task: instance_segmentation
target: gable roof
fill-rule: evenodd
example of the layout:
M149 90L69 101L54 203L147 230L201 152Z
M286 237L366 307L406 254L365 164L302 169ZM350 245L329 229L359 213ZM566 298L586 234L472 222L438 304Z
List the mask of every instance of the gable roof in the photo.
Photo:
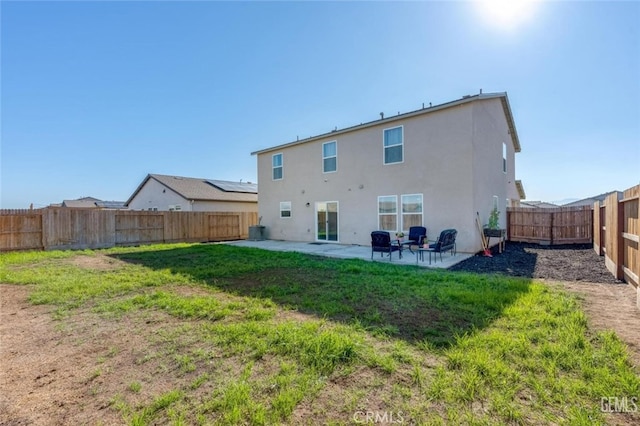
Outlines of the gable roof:
M492 93L472 95L465 96L460 99L438 105L420 108L421 109L353 126L338 130L337 129L326 133L264 149L252 152L251 155L257 155L284 148L346 133L378 125L384 123L391 123L395 121L422 115L481 100L496 99L500 99L508 126L515 152L520 152L521 148L508 98L506 91L498 93Z
M152 178L177 194L188 200L201 201L221 201L244 202L257 202L257 184L249 183L215 180L156 174L148 174L147 176L126 202L125 205L129 204L145 184Z

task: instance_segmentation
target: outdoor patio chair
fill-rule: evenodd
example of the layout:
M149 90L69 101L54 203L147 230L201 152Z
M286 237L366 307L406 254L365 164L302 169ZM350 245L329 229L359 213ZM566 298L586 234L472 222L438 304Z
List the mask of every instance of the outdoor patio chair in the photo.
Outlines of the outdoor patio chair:
M373 231L371 234L371 244L372 248L371 259L373 259L373 252L380 252L382 257L384 253L388 253L391 261L393 251L399 251L399 258L402 258L401 248L398 244L392 243L391 238L389 232L385 231Z
M453 229L444 229L440 234L438 240L434 243L429 245L430 250L431 249L436 253L440 253L441 262L442 260L442 253L445 252L450 251L453 256L456 252L456 242L457 230Z
M420 226L413 226L409 228L409 233L407 241L406 241L401 244L408 246L409 250L411 251L411 245L422 246L423 242L427 235L427 231L426 227Z

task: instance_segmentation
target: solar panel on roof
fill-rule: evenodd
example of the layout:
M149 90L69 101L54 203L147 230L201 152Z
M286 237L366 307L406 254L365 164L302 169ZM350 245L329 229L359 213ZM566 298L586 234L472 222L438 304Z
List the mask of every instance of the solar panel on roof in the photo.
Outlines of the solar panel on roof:
M207 180L208 183L226 192L254 193L257 193L257 184L236 182L223 181L211 180Z

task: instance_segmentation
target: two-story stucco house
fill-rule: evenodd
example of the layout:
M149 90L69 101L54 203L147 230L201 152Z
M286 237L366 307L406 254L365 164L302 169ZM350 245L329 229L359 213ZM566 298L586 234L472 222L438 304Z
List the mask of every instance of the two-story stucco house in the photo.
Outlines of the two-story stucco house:
M442 229L453 228L458 229L457 250L464 252L481 251L481 238L476 222L476 211L485 224L493 207L497 206L500 212L500 224L505 227L506 206L517 205L524 195L521 183L515 179L515 153L521 150L508 98L506 93L480 94L398 115L253 152L257 157L259 187L258 208L268 239L370 245L370 235L373 230L406 231L413 225L426 226L429 240L436 239Z

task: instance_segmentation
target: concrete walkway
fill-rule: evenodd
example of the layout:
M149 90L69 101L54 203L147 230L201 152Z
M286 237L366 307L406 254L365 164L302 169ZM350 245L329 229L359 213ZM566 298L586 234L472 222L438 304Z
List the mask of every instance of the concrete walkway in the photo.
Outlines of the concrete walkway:
M256 241L248 240L227 242L226 244L244 247L251 247L276 251L291 251L329 257L349 259L360 259L371 261L371 247L367 246L348 245L329 243L289 242L291 241L271 240ZM404 249L402 253L402 259L399 259L398 252L393 252L392 255L391 263L401 265L416 265L427 268L448 268L460 262L473 256L473 254L463 253L457 253L453 255L449 252L442 254L442 262L439 253L432 253L431 264L429 264L429 253L424 253L424 260L416 259L416 255L412 253L407 249ZM389 263L389 258L386 254L374 253L373 257L373 261Z

